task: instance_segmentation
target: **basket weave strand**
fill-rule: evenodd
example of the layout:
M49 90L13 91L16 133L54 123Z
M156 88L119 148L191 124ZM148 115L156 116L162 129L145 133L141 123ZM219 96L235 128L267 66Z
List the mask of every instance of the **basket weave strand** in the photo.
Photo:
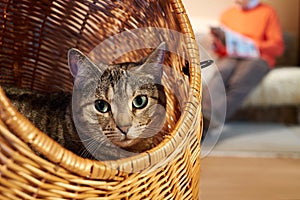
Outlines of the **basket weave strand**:
M65 149L36 128L15 109L0 86L0 199L157 199L198 199L199 195L200 161L201 113L200 114L201 88L200 59L193 31L181 0L129 0L125 1L105 0L94 1L90 0L45 0L41 1L27 0L0 0L0 27L0 84L11 85L38 91L43 91L72 90L72 81L67 64L67 51L72 47L80 48L84 53L88 53L104 40L123 31L129 31L139 28L153 27L170 29L180 33L184 36L173 42L178 50L186 52L184 59L188 60L189 82L188 99L186 105L176 121L169 120L170 134L156 147L148 151L129 158L113 161L107 161L103 162L84 159ZM142 49L126 53L118 58L117 62L138 60L149 53L149 49ZM171 39L170 35L156 35L150 32L140 37L148 43L155 45L164 40ZM180 72L186 66L186 62L175 55L170 55L165 63ZM109 55L116 55L116 49L112 48L101 49L104 60L110 61ZM176 107L169 105L170 109L169 116L175 116L179 114ZM136 40L125 41L132 47L142 45ZM176 82L178 77L168 77L171 81ZM168 97L173 91L166 91Z

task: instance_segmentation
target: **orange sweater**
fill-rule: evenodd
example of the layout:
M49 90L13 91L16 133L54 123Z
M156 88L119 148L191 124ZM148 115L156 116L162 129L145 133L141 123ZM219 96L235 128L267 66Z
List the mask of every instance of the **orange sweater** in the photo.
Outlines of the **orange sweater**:
M273 8L261 2L258 6L253 9L249 10L243 10L237 7L233 7L229 9L222 14L220 19L221 23L229 28L246 36L253 39L260 50L261 58L265 59L272 68L275 64L275 59L283 53L284 47L281 28L276 12Z

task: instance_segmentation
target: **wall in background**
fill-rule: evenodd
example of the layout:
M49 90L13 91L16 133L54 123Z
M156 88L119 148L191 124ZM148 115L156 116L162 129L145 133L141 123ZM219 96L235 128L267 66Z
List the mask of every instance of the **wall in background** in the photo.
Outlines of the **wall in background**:
M193 27L197 30L201 30L207 28L207 25L212 25L218 21L218 18L221 12L233 4L233 0L185 0L184 3L189 16L192 22ZM300 64L299 56L300 44L300 39L299 41L300 33L300 0L286 0L288 1L280 0L261 0L273 6L277 11L282 27L283 31L290 34L296 38L296 55L298 55L298 58L295 58L295 64ZM208 24L204 24L203 20L204 21L209 23Z

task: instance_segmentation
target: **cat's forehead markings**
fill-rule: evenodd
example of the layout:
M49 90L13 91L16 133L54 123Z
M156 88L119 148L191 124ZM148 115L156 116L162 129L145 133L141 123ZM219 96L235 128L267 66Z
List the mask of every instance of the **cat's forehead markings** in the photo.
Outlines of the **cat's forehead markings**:
M109 87L107 93L107 97L109 101L112 101L114 95L114 91L113 91L112 87Z
M125 90L126 88L127 96L130 98L133 94L133 90L130 84L127 84Z

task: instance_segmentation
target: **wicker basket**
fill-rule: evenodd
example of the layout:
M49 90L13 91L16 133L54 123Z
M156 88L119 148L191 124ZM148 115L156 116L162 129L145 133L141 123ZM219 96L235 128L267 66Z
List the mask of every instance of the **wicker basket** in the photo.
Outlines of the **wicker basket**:
M67 52L71 47L75 47L87 53L102 41L125 30L130 31L135 29L148 27L163 28L181 33L182 37L176 39L175 49L184 48L184 56L177 57L171 54L165 63L181 71L188 71L189 88L187 92L188 99L183 111L177 120L168 122L171 128L169 137L165 138L161 144L150 150L132 157L118 160L101 162L82 158L65 149L35 127L13 107L0 86L0 199L150 199L198 199L199 195L201 119L200 105L201 95L200 58L189 21L181 0L80 0L76 1L68 0L1 0L0 25L0 84L6 84L41 91L72 90L72 81L67 64ZM157 35L149 33L141 36L143 40L156 46L160 41L172 38L172 35ZM117 61L126 61L139 58L146 55L149 49L140 49L119 57ZM114 55L116 50L107 48L104 55ZM140 45L134 39L127 44ZM40 152L43 156L35 155L36 151ZM176 114L176 107L172 110Z

